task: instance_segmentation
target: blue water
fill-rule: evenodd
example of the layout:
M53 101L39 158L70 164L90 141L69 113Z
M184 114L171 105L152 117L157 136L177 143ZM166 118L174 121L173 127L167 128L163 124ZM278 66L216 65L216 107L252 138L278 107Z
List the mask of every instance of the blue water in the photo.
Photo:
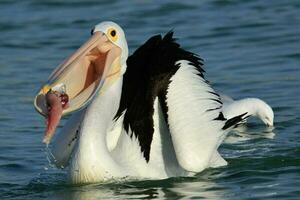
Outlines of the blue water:
M0 7L0 184L0 199L108 199L147 198L176 199L180 198L235 199L300 199L300 194L300 65L300 1L296 0L250 0L246 1L236 0L166 1L134 0L130 1L68 0L0 0ZM56 65L77 48L88 38L93 25L104 20L112 20L120 24L125 30L131 52L153 34L165 33L172 29L184 48L199 54L205 61L206 76L217 90L234 98L257 97L265 100L273 107L275 114L275 129L266 128L259 120L251 120L248 126L238 132L232 132L220 149L221 153L230 165L221 168L205 170L194 177L187 178L183 177L155 181L151 180L118 182L78 186L72 186L65 181L65 172L51 167L47 160L44 146L41 142L45 122L35 111L32 104L35 93Z

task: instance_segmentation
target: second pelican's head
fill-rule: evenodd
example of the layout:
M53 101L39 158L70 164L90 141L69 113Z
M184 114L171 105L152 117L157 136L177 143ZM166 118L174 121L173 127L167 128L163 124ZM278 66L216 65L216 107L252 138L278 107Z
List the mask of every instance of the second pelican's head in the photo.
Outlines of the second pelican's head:
M120 26L112 22L103 22L96 25L91 32L91 38L54 70L49 77L47 82L41 88L35 98L34 103L36 110L41 114L45 116L47 115L47 108L46 95L50 90L67 94L68 98L68 106L65 106L62 114L66 114L83 108L92 100L95 95L105 91L106 85L110 85L123 75L126 70L126 62L128 55L128 48L124 32Z

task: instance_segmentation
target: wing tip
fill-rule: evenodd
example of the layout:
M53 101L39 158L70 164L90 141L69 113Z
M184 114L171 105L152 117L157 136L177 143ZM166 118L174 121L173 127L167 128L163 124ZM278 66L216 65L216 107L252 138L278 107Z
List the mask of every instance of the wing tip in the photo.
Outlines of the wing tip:
M166 33L163 38L164 41L169 41L173 42L176 41L176 38L173 37L174 33L173 29L172 29Z
M242 114L229 119L225 122L225 124L222 129L225 130L236 125L240 122L244 120L246 118L244 118L247 113L248 112Z

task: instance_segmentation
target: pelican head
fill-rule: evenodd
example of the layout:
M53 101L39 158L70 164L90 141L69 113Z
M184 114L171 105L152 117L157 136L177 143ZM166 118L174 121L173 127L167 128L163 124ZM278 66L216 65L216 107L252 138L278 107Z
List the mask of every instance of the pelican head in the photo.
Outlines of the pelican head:
M47 114L45 98L45 95L50 89L56 91L65 92L69 98L69 106L63 110L63 115L79 109L85 107L96 94L100 92L105 82L114 81L119 77L123 75L126 70L126 60L128 56L128 48L124 32L123 31L120 26L113 22L103 22L96 25L92 30L91 34L92 34L91 38L54 70L49 77L47 82L41 88L36 96L34 103L35 107L40 114L45 115Z
M48 111L46 99L46 94L50 91L56 91L60 94L64 93L67 97L67 106L63 107L62 115L64 115L86 107L96 95L103 93L108 87L125 73L126 69L126 60L128 56L128 48L124 32L123 31L120 26L113 22L103 22L98 24L92 29L91 36L83 45L57 67L49 77L46 83L42 85L35 98L34 105L37 111L42 115L47 116Z
M259 108L257 112L258 117L268 126L273 126L274 117L274 113L271 107L266 103L262 101L261 100L261 105L260 103Z

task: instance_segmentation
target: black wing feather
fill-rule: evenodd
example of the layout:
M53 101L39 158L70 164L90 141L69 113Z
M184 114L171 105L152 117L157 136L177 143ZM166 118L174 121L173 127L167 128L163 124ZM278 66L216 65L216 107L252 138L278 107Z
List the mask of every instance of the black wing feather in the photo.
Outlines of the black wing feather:
M160 35L156 35L152 37L144 44L135 51L127 60L127 69L123 79L123 85L120 106L115 118L120 117L125 110L123 125L128 134L129 127L138 139L144 156L147 161L149 161L150 150L154 129L153 124L154 102L156 97L161 97L163 98L171 76L175 74L179 67L179 66L174 63L179 60L189 60L193 65L198 66L199 74L202 78L204 70L201 68L203 60L193 53L183 50L173 37L173 32L169 32L163 37ZM164 111L166 110L166 106L162 105ZM164 105L165 104L163 100L160 99Z
M204 79L208 83L204 78L203 61L199 56L191 52L182 49L173 37L173 32L169 31L163 38L161 35L156 35L152 37L144 44L135 51L127 60L127 69L123 77L123 83L121 99L119 108L115 117L117 120L124 112L124 117L123 126L127 133L131 130L131 134L133 134L137 137L141 147L141 151L148 163L150 156L150 151L154 130L153 118L154 108L154 102L157 96L158 97L165 119L167 119L167 113L168 109L166 103L166 95L168 86L170 82L170 78L176 73L180 66L175 63L180 60L185 60L189 61L191 65L195 66L198 71L198 75ZM243 116L239 116L229 120L222 129L226 129L241 121ZM220 97L217 93L213 93L217 97L212 99L217 102L222 106L222 102L220 101ZM215 120L226 121L221 111L219 115ZM215 109L207 109L209 111Z

